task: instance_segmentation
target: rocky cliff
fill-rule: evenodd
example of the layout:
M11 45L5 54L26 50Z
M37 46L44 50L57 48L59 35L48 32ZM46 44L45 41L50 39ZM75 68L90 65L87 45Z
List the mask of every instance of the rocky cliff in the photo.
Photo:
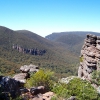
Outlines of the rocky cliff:
M19 52L26 53L24 54L28 53L26 54L37 55L44 55L46 52L46 50L40 50L36 48L31 48L33 49L27 48L25 48L18 45L15 45L13 44L12 48L17 50Z
M91 81L91 78L92 72L98 70L96 71L100 70L100 65L99 67L100 59L100 36L96 36L94 35L88 34L86 39L84 40L84 44L81 51L80 60L80 65L78 71L78 76L81 78Z

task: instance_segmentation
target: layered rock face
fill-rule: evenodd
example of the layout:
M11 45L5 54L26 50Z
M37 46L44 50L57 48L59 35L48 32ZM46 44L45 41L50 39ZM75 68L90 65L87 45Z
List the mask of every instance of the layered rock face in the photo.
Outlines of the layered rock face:
M94 35L88 34L86 40L85 38L84 44L81 51L80 60L80 65L78 71L78 76L81 78L91 81L91 76L93 71L98 70L100 70L99 66L100 60L100 36L96 36Z
M29 49L19 46L20 45L15 45L13 44L12 48L18 50L16 51L21 52L25 54L25 53L33 55L37 56L35 55L44 55L46 52L46 50L40 50L36 48L31 48L33 49L27 48Z

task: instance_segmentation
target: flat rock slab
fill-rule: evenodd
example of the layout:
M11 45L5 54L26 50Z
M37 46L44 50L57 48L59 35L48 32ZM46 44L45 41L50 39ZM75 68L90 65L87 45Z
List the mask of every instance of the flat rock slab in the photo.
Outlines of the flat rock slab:
M16 74L13 78L18 81L22 83L26 83L26 79L28 75L27 73L18 73L20 74Z

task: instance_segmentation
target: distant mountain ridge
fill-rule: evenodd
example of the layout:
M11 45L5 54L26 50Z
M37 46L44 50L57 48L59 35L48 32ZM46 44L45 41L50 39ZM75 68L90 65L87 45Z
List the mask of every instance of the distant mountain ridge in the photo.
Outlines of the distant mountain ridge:
M77 35L83 37L84 36L85 38L86 34L92 34L99 35L100 33L98 32L85 31L72 31L70 32L55 32L51 34L46 36L45 38L50 39L48 40L53 40L54 41L58 38L65 35L72 34Z
M87 34L93 34L99 36L100 36L100 33L95 32L91 32L87 31L89 32L79 31L75 31L71 32L63 32L53 33L49 35L48 34L45 38L49 40L53 41L57 43L60 43L65 46L63 47L67 47L68 50L71 51L76 54L79 55L80 53L81 48L83 44L85 38Z

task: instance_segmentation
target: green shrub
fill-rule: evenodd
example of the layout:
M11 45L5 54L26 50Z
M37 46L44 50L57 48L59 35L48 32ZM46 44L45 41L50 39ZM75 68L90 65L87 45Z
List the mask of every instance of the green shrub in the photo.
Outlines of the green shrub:
M27 81L26 85L24 85L28 87L37 86L42 86L40 85L45 86L46 89L49 90L51 89L54 83L53 77L54 79L53 74L53 72L49 71L47 71L39 70L39 71L32 75L30 79L28 80Z
M84 59L82 55L80 58L80 62L83 62Z
M52 92L53 90L54 94L55 92L58 97L62 97L66 98L67 96L67 91L68 93L67 86L66 84L58 83L53 87Z
M56 84L56 86L51 90L57 94L57 96L60 96L64 98L69 98L71 96L76 96L77 100L99 100L99 97L97 91L93 88L89 82L82 80L78 78L76 78L72 79L68 84L62 84L60 83Z
M92 74L92 83L97 84L95 85L100 85L100 71L93 71Z
M96 89L95 91L94 87L92 87L90 83L86 81L82 80L78 78L74 78L74 79L70 81L67 85L67 88L69 92L68 91L69 95L74 96L78 96L76 97L80 100L97 100L98 95Z

